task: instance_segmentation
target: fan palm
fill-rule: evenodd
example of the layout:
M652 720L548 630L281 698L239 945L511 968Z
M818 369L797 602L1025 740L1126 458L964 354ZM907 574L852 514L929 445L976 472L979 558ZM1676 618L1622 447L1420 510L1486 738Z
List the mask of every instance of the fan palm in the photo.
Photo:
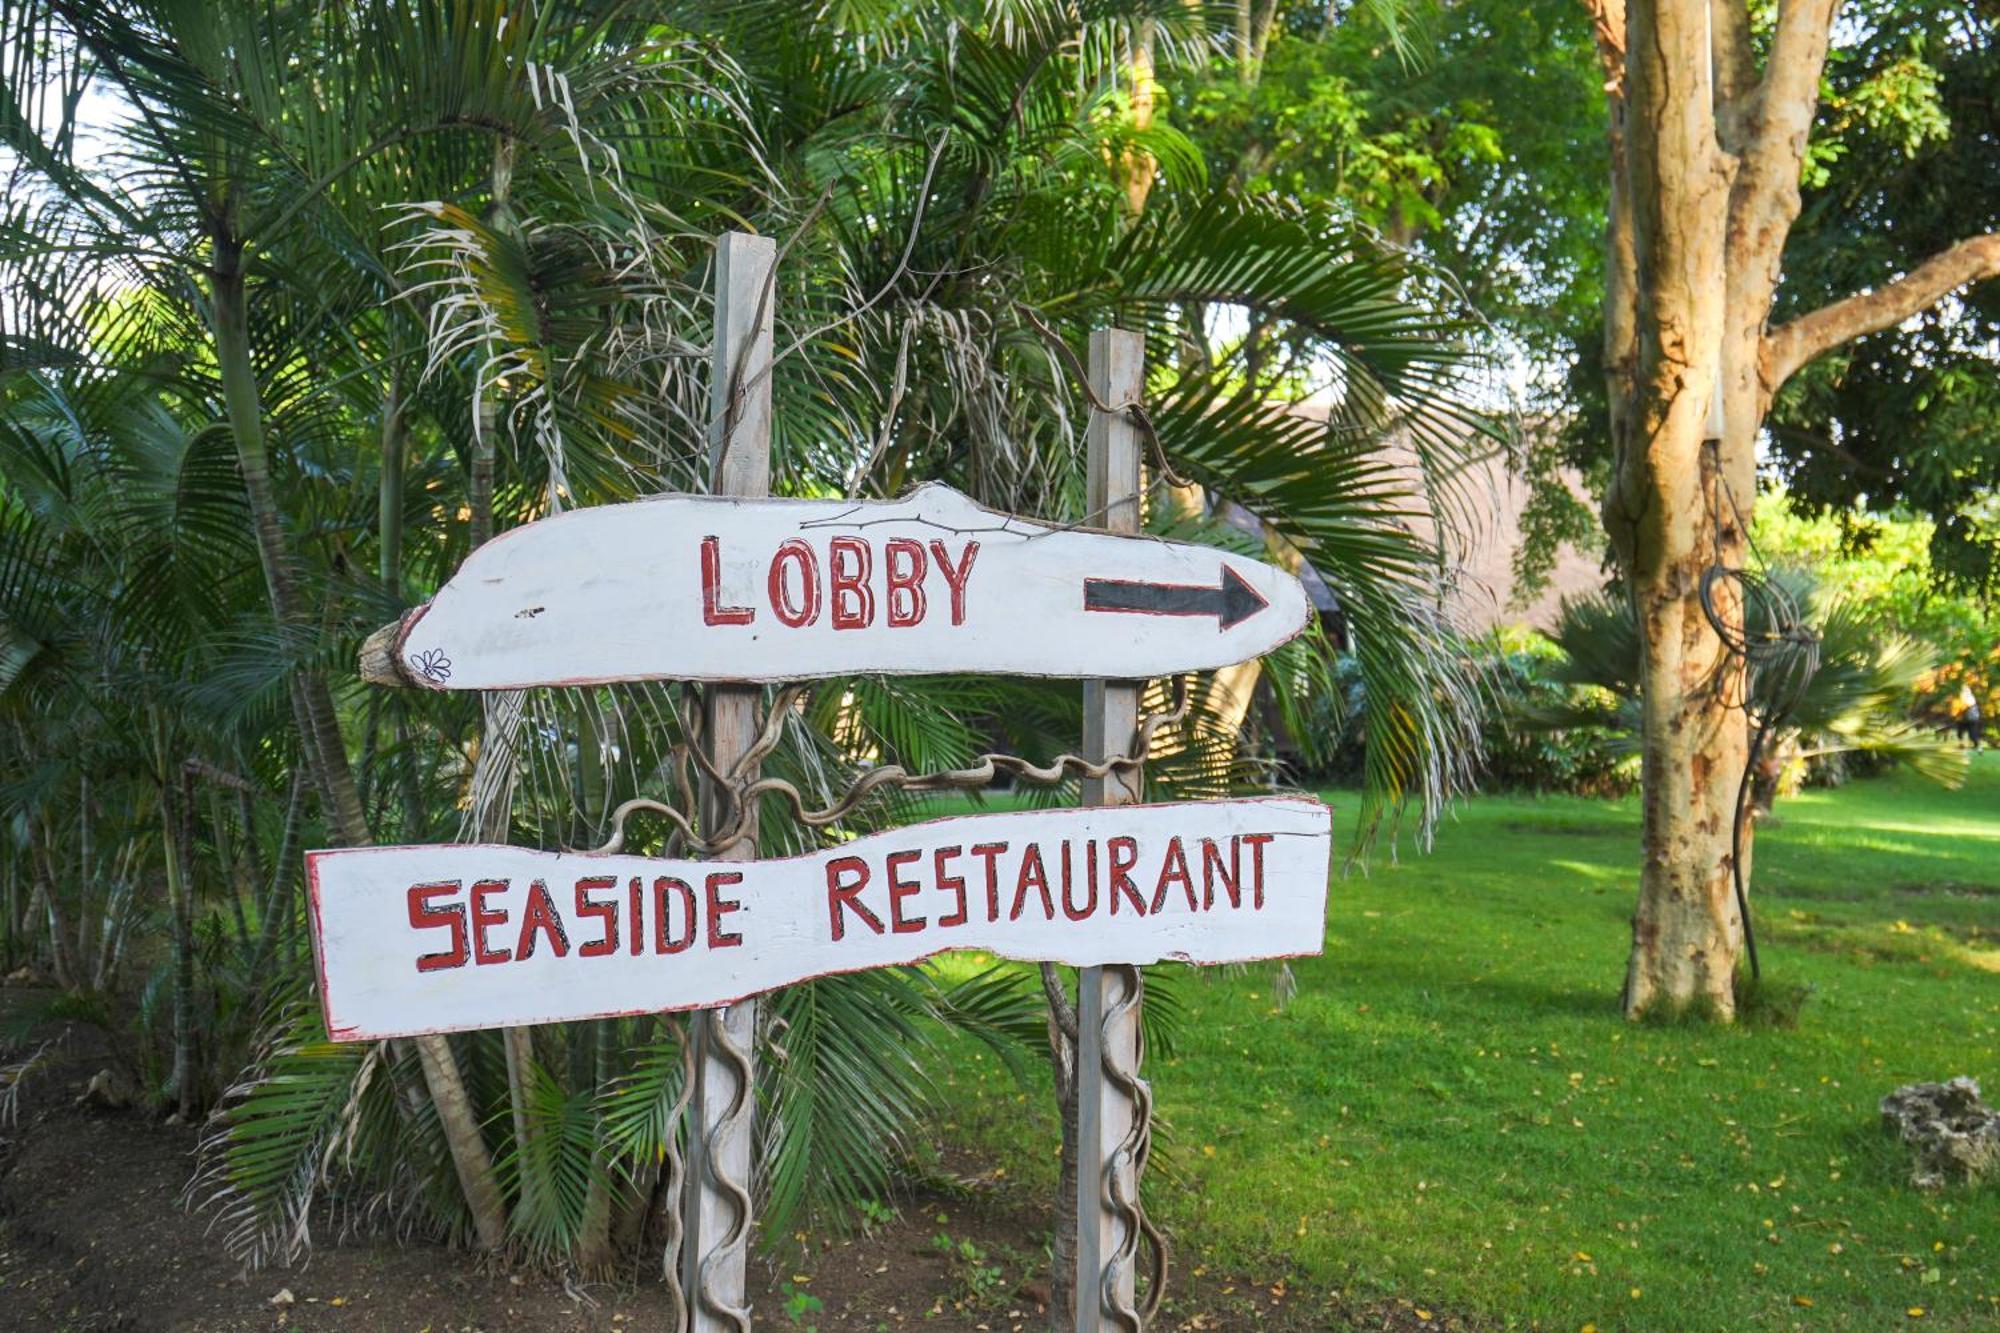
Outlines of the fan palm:
M1806 611L1806 625L1818 639L1817 664L1801 690L1769 673L1750 676L1750 703L1763 715L1783 707L1775 724L1780 731L1764 751L1777 764L1855 752L1905 764L1932 780L1952 786L1963 780L1966 756L1916 721L1912 708L1921 677L1933 665L1922 646L1900 633L1884 631L1858 602L1820 584L1808 569L1779 566L1766 576L1786 600ZM1546 730L1588 726L1617 728L1630 738L1637 731L1640 659L1636 625L1628 600L1609 591L1565 599L1549 636L1561 653L1547 673L1554 682L1574 687L1570 702L1558 708L1539 704L1523 720Z

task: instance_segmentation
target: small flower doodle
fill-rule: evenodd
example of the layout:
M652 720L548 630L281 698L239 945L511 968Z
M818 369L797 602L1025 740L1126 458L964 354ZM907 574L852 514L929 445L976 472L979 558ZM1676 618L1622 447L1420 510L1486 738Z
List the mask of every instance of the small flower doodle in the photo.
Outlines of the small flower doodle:
M451 662L441 649L431 649L409 657L410 664L419 674L432 683L443 683L449 680L451 673Z

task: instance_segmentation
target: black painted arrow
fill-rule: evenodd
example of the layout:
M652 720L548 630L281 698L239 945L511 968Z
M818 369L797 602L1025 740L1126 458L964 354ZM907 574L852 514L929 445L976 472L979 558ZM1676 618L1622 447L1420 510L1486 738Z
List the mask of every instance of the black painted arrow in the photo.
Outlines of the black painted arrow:
M1175 616L1216 616L1219 631L1231 629L1267 607L1268 600L1227 564L1222 565L1218 587L1107 579L1085 579L1084 604L1086 611Z

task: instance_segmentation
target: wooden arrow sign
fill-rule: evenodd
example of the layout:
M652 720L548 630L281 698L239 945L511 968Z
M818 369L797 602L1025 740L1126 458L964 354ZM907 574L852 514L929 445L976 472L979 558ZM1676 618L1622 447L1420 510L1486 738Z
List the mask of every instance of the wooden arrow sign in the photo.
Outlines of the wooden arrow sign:
M1012 959L1086 965L1175 959L1208 964L1319 953L1330 857L1330 811L1310 798L1264 798L1109 808L1066 809L956 817L875 834L791 859L707 862L536 851L506 846L454 845L346 849L308 853L313 935L328 1033L336 1040L358 1040L710 1006L818 976L915 962L946 950L981 950Z
M1036 676L1138 678L1222 666L1260 656L1292 637L1305 625L1309 602L1297 578L1270 565L1203 546L1048 525L986 509L935 483L894 501L751 500L679 495L573 511L510 531L476 550L432 601L370 639L361 664L368 679L446 689L501 689L648 679L770 681L865 673L984 672Z

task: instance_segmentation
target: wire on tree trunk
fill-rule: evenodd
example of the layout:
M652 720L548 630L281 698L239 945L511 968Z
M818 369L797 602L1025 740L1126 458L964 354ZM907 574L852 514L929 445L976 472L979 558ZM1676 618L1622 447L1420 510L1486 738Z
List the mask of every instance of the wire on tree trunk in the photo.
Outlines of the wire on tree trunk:
M1721 469L1718 442L1709 440L1706 453L1712 481L1708 500L1717 557L1702 574L1698 594L1703 613L1722 644L1724 657L1717 670L1716 688L1726 707L1741 708L1754 726L1735 802L1731 842L1732 879L1753 980L1761 980L1761 968L1743 874L1743 837L1748 815L1747 800L1765 742L1801 702L1820 664L1821 640L1790 592L1761 573L1721 564L1724 532L1721 498L1726 498L1736 524L1760 564L1766 564ZM1722 587L1733 583L1741 624L1731 624L1723 608ZM1736 671L1741 696L1731 701L1727 674Z

